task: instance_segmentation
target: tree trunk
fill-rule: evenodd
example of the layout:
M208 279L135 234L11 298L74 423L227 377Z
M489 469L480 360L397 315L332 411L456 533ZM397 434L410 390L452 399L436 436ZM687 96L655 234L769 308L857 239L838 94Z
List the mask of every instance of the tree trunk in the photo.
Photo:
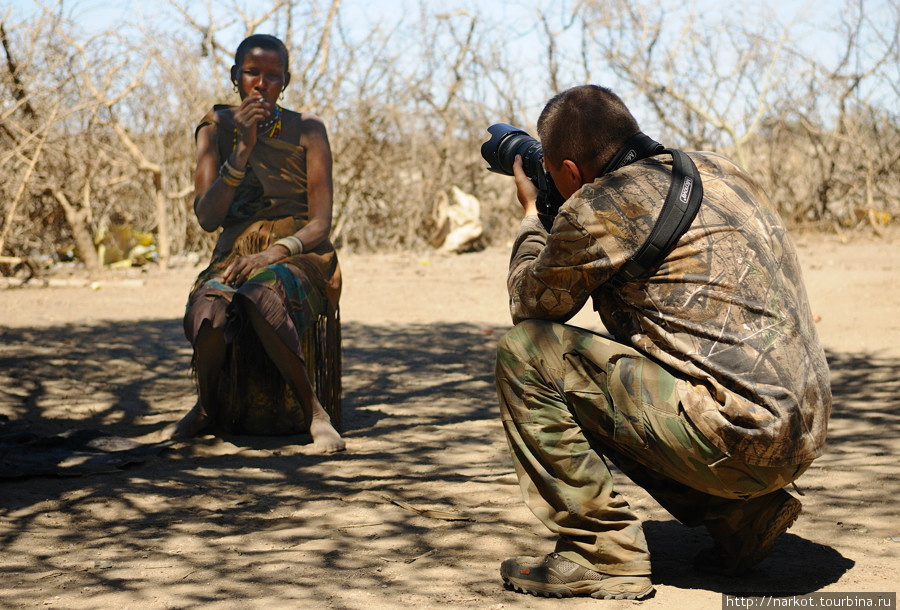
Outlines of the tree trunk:
M170 260L171 246L168 228L168 216L167 199L163 189L164 180L162 174L162 168L153 172L153 180L155 192L157 227L158 255L157 261L161 269L167 269Z
M100 270L101 264L95 248L91 232L85 220L86 215L83 210L76 209L61 190L53 188L52 193L59 203L63 210L67 221L70 227L80 258L89 272L95 272Z

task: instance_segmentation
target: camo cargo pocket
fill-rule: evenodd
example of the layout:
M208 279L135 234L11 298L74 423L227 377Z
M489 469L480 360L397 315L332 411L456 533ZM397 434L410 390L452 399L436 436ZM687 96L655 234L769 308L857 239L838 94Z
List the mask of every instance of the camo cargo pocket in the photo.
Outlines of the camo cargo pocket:
M615 424L614 442L641 447L647 446L644 424L642 376L644 360L627 356L622 356L608 362L608 392L615 410Z
M565 359L568 366L564 382L565 393L573 412L584 430L593 436L631 447L643 448L647 445L643 422L641 401L642 393L640 376L643 360L617 354L610 360L602 365L591 358L593 354L577 353L566 353Z

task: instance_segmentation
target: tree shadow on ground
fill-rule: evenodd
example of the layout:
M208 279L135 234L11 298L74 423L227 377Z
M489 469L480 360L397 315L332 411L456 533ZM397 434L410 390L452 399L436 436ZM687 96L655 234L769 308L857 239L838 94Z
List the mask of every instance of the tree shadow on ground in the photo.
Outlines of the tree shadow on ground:
M259 590L304 592L310 599L334 590L344 578L349 588L378 591L397 577L382 568L430 553L435 562L459 556L504 527L498 509L486 510L455 490L455 485L492 491L511 472L500 436L492 381L493 338L480 327L461 325L384 328L345 324L344 415L350 451L328 457L303 453L309 436L233 438L235 444L199 439L138 467L90 477L13 480L2 483L0 543L8 552L0 567L8 580L39 579L49 574L72 574L71 588L141 592L146 588L136 569L147 562L165 565L183 575L181 603L199 604L229 596L235 600ZM177 321L3 330L0 361L0 412L44 435L89 427L132 438L160 428L191 404L190 354ZM100 559L74 571L65 568L58 549L77 549ZM434 519L403 506L444 508L461 519ZM38 587L12 594L17 602L39 602ZM301 569L260 573L256 565L302 565ZM171 417L159 416L160 405L166 405ZM471 574L473 584L484 580L482 574ZM482 534L471 539L467 533L473 527ZM348 514L359 517L347 527Z
M900 431L900 412L897 408L900 403L900 358L885 358L862 353L851 354L843 353L827 353L832 380L833 406L830 430L837 432L829 435L829 446L863 445L870 449L875 456L890 455L894 452L890 445Z
M34 428L51 434L73 427L102 427L117 434L140 435L152 430L140 419L156 414L159 401L180 400L186 409L193 403L194 390L190 375L190 348L182 334L180 321L153 321L137 325L122 323L0 330L0 409L12 419L28 422ZM344 420L347 430L369 428L379 420L377 409L361 413L357 410L385 404L428 406L442 401L460 400L466 406L447 411L441 420L450 422L496 414L496 396L485 396L485 387L493 391L493 361L496 336L491 329L465 324L377 327L344 323ZM399 420L396 426L375 432L385 434L403 425Z
M137 435L150 430L139 419L154 414L156 401L182 397L193 388L190 379L190 348L183 337L180 321L161 320L139 323L105 323L93 325L69 325L57 327L1 329L0 337L0 409L12 419L26 422L37 432L53 434L73 428L102 428L115 434Z

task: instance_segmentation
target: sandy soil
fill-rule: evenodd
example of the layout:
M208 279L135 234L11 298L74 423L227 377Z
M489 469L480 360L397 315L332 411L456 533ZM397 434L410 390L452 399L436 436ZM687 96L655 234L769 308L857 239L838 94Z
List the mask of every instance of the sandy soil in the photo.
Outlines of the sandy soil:
M498 576L499 561L514 554L545 554L552 546L551 537L522 504L498 420L492 370L496 340L509 326L504 284L507 250L454 256L437 254L343 255L344 415L347 452L331 456L312 455L308 436L203 438L175 445L144 464L92 476L26 478L0 482L0 606L80 608L291 607L384 609L401 607L512 608L626 608L635 602L541 599L504 590ZM898 441L900 345L900 233L888 238L843 241L831 236L798 236L812 304L832 369L835 400L828 452L800 480L805 513L759 568L740 580L699 576L689 565L694 554L709 543L704 531L679 525L627 479L619 487L644 518L654 563L655 597L639 604L647 609L721 608L721 592L793 593L897 591L900 546ZM169 270L112 272L92 284L76 274L0 289L0 413L41 435L88 427L131 438L150 433L177 419L193 402L189 348L179 328L185 296L197 269L187 265ZM583 326L596 324L588 311L576 318Z

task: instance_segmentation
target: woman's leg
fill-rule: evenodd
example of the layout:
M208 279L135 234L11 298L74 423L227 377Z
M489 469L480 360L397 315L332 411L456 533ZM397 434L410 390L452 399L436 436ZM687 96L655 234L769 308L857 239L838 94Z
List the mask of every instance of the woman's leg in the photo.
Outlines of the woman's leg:
M208 427L212 422L216 407L217 391L225 358L226 343L223 329L214 327L208 319L202 322L194 343L194 365L197 377L198 399L192 409L177 423L169 429L170 438L187 438L195 436Z
M259 311L252 301L240 293L235 298L234 305L242 307L242 314L246 316L269 357L273 361L299 401L316 449L322 453L330 453L345 450L345 442L332 424L330 417L321 404L315 393L304 363L296 354L287 347L270 324Z

